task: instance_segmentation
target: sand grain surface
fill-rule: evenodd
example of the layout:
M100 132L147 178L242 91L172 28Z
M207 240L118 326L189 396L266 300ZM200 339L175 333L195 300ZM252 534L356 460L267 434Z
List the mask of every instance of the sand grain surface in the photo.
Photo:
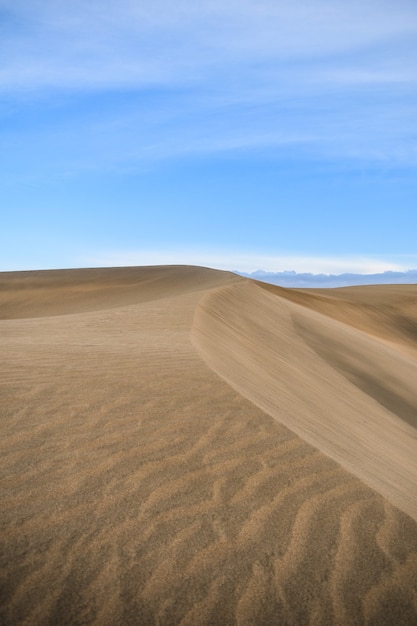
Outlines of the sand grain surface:
M413 379L416 363L401 333L379 338L357 323L353 325L230 274L201 268L171 267L0 274L1 400L1 624L123 624L196 625L413 624L417 623L417 550L415 444ZM378 386L388 390L388 400L379 396ZM366 373L370 381L359 384Z

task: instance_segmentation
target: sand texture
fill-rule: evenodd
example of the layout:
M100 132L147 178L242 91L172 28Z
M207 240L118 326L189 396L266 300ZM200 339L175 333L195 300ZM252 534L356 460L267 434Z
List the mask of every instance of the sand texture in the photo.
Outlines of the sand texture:
M305 291L275 289L225 272L183 266L0 273L1 525L0 624L42 625L75 624L188 626L409 625L417 625L417 286L394 286Z

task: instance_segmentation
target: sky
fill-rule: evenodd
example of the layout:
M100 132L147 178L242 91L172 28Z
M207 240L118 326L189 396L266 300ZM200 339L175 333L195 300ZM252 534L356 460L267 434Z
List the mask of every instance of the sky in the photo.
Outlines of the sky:
M417 268L417 4L414 0L205 0L155 0L151 3L143 0L0 0L0 271L123 265L192 264L249 272L257 270L323 273L404 271Z

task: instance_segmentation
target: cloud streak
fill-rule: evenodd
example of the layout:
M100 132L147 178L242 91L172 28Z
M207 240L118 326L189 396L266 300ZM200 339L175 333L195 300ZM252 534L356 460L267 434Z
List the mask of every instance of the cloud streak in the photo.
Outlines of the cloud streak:
M123 0L116 5L108 0L61 2L27 0L3 3L3 50L9 62L0 69L0 86L4 89L47 87L78 88L112 88L123 85L139 87L157 83L168 84L205 79L224 66L237 68L258 63L304 61L311 67L311 60L366 51L373 47L381 53L388 44L384 58L390 59L398 41L411 41L417 32L415 5L404 1L396 3L322 0L289 2L267 0L261 3L251 1L222 3L206 0L200 3L156 1L152 5ZM410 58L405 66L415 80L415 65ZM407 50L399 55L398 61L406 62ZM355 79L355 72L350 71L349 80Z
M52 125L42 129L45 149L44 170L50 169L52 160L57 169L93 167L95 162L108 167L151 160L230 151L279 149L294 145L311 157L383 160L412 164L417 162L412 135L417 132L415 101L417 86L417 8L407 0L396 2L324 0L218 2L205 0L197 4L185 1L158 0L152 4L121 0L117 5L109 0L76 0L70 4L61 0L22 0L3 2L0 17L2 58L8 61L0 65L0 90L5 108L33 116L35 129L42 128L42 104L55 99L57 108L68 121L61 124L58 133ZM13 145L20 151L19 129L3 135L13 163ZM93 113L82 120L73 117L73 102L79 102ZM125 103L115 110L105 104L116 94L122 94ZM75 130L87 139L80 155ZM37 131L29 131L24 140L38 142ZM91 106L97 93L105 108Z

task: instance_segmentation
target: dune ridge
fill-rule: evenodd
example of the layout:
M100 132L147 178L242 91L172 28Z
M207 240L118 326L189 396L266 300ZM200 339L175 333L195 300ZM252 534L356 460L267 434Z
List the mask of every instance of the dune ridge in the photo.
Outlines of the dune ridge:
M417 523L329 457L232 388L202 359L200 350L212 350L218 360L218 335L204 335L208 322L228 327L223 346L229 354L263 338L253 335L246 304L256 305L259 322L266 312L253 283L230 274L205 269L177 267L173 268L131 268L108 272L109 292L106 300L106 271L74 270L67 290L58 273L26 275L24 287L2 275L0 283L10 285L0 294L4 319L0 320L1 439L0 618L1 624L66 624L215 625L382 624L415 625L417 615ZM287 358L293 354L293 341L306 345L291 325ZM263 348L256 362L260 372L266 363ZM354 386L336 371L337 385ZM280 311L283 303L264 291ZM116 290L125 294L117 308ZM288 381L298 370L286 370ZM58 293L64 301L51 305Z
M196 313L193 331L194 341L202 351L208 363L242 394L338 462L417 520L417 397L415 384L417 380L417 361L357 329L302 306L287 298L249 282L229 286L207 295L200 303Z

